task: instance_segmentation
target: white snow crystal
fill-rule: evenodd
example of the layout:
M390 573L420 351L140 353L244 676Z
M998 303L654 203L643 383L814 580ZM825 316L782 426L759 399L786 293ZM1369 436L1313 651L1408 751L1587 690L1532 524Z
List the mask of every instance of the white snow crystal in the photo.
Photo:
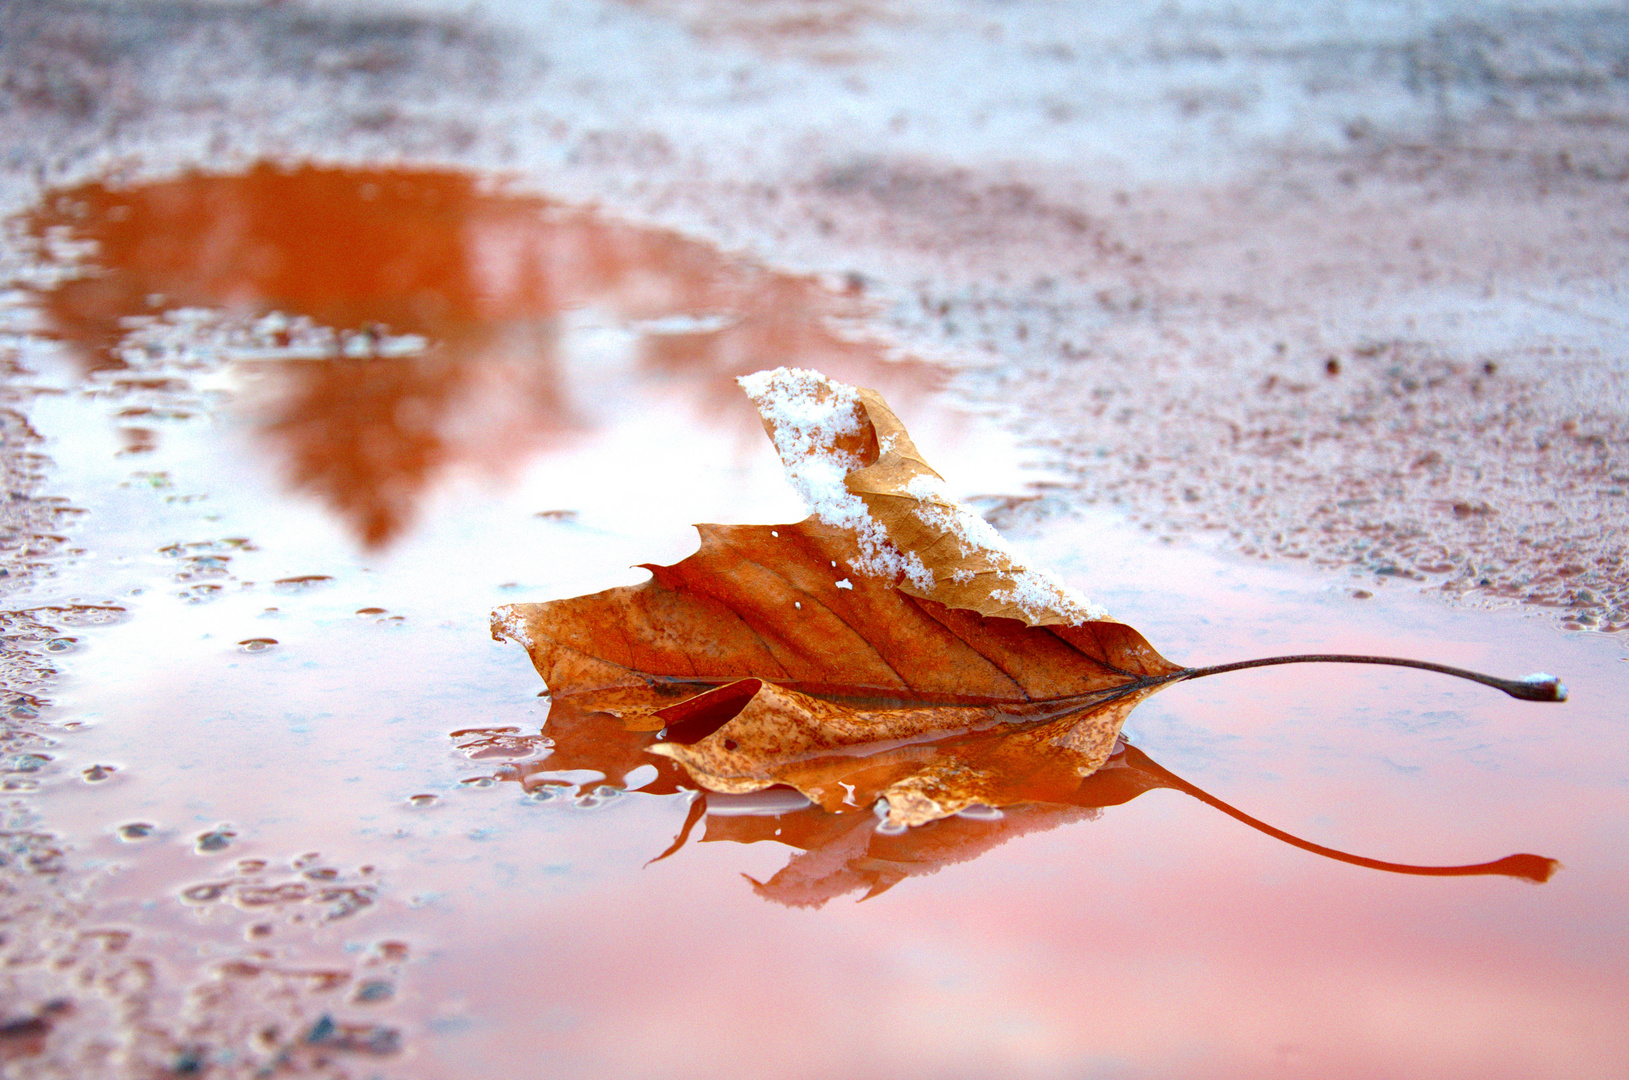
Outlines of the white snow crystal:
M857 453L836 448L840 440L862 435L866 425L857 389L810 370L784 367L738 378L737 382L754 402L767 424L789 480L818 519L855 534L862 554L853 569L871 576L890 578L903 573L921 593L931 595L935 576L915 552L897 549L861 498L848 490L845 482L849 474L869 464ZM953 498L941 478L925 472L910 479L904 491L918 501L914 511L923 523L954 538L963 557L981 552L998 565L1005 565L1013 587L992 593L994 600L1013 605L1032 617L1055 612L1074 624L1107 617L1107 612L1049 574L1022 567L1009 545L986 520ZM955 583L966 584L977 575L969 569L953 571ZM893 450L893 438L881 439L882 454ZM852 588L847 579L836 584L840 588Z
M898 550L858 496L848 491L844 482L850 473L867 465L858 454L835 448L840 438L862 434L865 426L856 389L810 370L784 367L737 378L738 383L755 404L770 428L789 481L815 516L828 524L854 532L862 555L853 568L871 576L890 577L902 573L923 591L933 588L933 575L916 554Z

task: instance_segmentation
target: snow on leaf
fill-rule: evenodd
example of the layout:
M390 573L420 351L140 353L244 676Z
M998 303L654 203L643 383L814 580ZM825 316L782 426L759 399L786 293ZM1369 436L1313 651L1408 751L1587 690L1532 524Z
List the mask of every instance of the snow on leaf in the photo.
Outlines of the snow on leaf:
M1007 542L973 510L952 498L941 476L925 462L900 421L877 391L847 386L805 369L782 368L738 379L756 405L793 484L819 520L854 531L863 553L854 568L876 576L904 575L899 587L907 593L984 615L1016 619L1030 625L1073 625L1107 618L1107 613L1049 574L1023 565Z

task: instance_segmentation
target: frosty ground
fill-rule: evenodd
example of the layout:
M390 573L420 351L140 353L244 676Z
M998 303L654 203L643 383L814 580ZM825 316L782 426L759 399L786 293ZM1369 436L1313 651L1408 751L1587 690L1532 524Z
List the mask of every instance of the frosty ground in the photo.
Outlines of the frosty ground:
M875 302L874 332L952 366L956 393L1003 412L1037 443L1058 481L1030 514L1107 502L1166 538L1205 533L1233 552L1309 561L1355 574L1355 588L1416 580L1472 601L1539 604L1585 627L1617 626L1627 617L1624 323L1618 298L1629 174L1629 21L1614 7L1463 4L1097 6L1088 18L1069 4L781 3L743 7L699 2L464 6L18 3L2 7L6 105L3 207L23 210L48 186L110 174L134 180L190 169L230 170L260 159L455 164L643 222L676 227L770 265L830 275Z

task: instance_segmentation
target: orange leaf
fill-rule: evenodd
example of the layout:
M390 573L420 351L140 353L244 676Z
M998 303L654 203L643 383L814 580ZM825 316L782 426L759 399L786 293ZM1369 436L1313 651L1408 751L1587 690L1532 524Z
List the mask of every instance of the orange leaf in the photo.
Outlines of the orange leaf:
M1076 782L1106 761L1131 705L1185 670L1162 658L1134 629L1115 622L1053 578L1024 567L988 525L952 500L880 396L803 371L782 369L741 380L758 405L792 480L817 513L799 524L772 527L703 525L698 553L672 566L651 566L649 583L551 603L514 605L494 612L494 633L523 643L555 699L620 715L632 729L668 728L670 739L649 751L672 758L709 790L739 793L787 783L833 809L887 800L891 825L922 824L981 801L996 806L1013 796L1002 770L1021 776L1056 768ZM937 744L987 729L992 735L954 748Z
M551 603L514 605L494 612L494 634L523 643L554 697L592 695L583 704L625 714L649 711L711 684L755 677L813 695L922 703L1017 703L1116 691L1182 670L1159 655L1133 628L1110 621L1032 628L1014 620L987 617L909 595L890 580L864 576L851 568L858 555L851 533L810 519L783 527L699 525L702 541L699 552L672 566L649 566L651 581Z
M1417 667L1469 678L1527 700L1564 701L1567 690L1551 675L1506 680L1418 660L1302 654L1189 670L1165 660L1139 635L1052 577L1024 566L990 526L954 500L878 394L784 367L738 380L755 402L791 480L815 513L801 523L776 527L703 525L698 553L672 566L649 566L651 581L574 599L501 608L493 613L493 634L523 643L556 700L620 715L630 729L669 731L649 752L675 760L710 791L745 793L784 783L831 810L885 801L890 826L920 825L976 804L998 806L1035 798L1037 788L1065 790L1108 760L1126 716L1140 699L1174 681L1249 667L1302 662L1359 662Z

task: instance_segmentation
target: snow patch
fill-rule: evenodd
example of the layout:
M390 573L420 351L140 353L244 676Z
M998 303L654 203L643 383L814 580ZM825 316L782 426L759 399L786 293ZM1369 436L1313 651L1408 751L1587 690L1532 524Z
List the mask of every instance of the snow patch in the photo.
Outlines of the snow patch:
M935 577L916 554L896 548L860 498L846 489L846 476L867 465L858 453L837 448L840 439L862 436L866 425L856 388L830 379L813 370L784 367L740 377L736 380L763 416L790 482L814 515L827 524L854 532L862 555L853 568L872 577L892 578L902 574L923 591L931 590Z
M860 498L847 489L847 476L868 464L857 451L840 449L842 441L854 442L865 433L867 424L857 389L808 369L782 367L741 377L736 380L760 411L792 485L819 520L854 533L862 555L853 568L865 575L891 579L903 574L923 594L932 595L935 575L915 552L899 550ZM994 600L1017 607L1031 618L1058 613L1073 625L1106 618L1108 612L1049 574L1024 567L1003 537L977 513L953 498L941 477L927 472L910 478L904 492L916 501L914 512L925 525L953 537L963 558L980 552L1005 570L1000 574L1011 579L1011 587L991 593ZM960 567L951 573L956 584L968 584L978 576L976 571ZM879 443L883 455L893 451L895 439L885 436Z
M1016 552L992 526L968 506L952 498L942 479L929 473L912 477L905 487L906 493L919 501L915 513L923 522L954 538L963 557L980 551L1008 564L1013 583L1012 588L991 592L994 599L1017 607L1033 618L1049 611L1064 615L1072 625L1107 618L1107 611L1047 572L1028 568L1019 562ZM960 567L951 576L957 584L968 584L978 575L972 570Z

